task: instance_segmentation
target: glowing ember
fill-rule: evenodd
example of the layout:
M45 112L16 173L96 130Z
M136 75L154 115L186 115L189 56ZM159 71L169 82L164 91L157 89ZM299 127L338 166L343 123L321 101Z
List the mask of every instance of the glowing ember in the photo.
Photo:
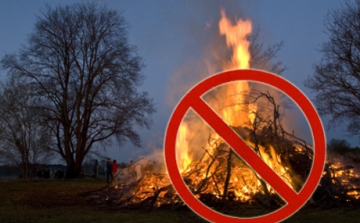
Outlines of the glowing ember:
M348 196L355 199L360 200L360 197L359 176L354 170L354 166L350 165L344 165L342 162L338 161L334 163L328 163L329 167L330 174L329 176L334 186L340 188L345 191Z

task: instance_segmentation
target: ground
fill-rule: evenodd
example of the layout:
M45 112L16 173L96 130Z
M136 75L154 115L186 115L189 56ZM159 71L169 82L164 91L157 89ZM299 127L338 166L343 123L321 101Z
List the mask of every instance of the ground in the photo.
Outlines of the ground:
M184 209L174 211L168 210L120 210L116 207L111 206L104 204L96 205L85 200L80 194L93 190L99 189L105 186L105 181L101 179L82 179L80 180L36 180L24 181L16 180L0 182L0 222L42 222L46 223L83 222L133 222L137 223L144 222L170 222L168 223L185 222L206 222L191 211L192 210ZM317 207L306 207L284 222L290 223L293 222L314 222L318 223L325 222L327 223L336 222L346 223L359 222L360 216L360 207L354 207L324 209Z

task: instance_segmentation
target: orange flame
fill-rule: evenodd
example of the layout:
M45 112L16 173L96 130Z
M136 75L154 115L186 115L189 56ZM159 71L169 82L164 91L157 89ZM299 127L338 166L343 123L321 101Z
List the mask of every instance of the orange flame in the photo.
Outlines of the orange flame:
M191 162L190 153L188 142L189 141L188 137L188 132L189 132L187 124L184 122L182 122L179 128L177 136L176 146L176 150L178 166L180 172L182 173L187 167Z
M244 20L240 19L234 24L227 18L224 10L221 10L221 19L219 22L219 30L221 35L225 35L226 41L227 46L233 49L233 54L232 59L230 65L227 69L238 68L242 69L246 69L250 67L250 63L251 55L249 51L250 41L247 40L247 37L251 34L252 30L252 23L248 20Z
M220 115L227 124L234 127L251 127L256 118L257 105L248 103L246 98L251 90L249 83L245 81L238 81L227 84L219 97L222 101ZM219 22L219 29L220 35L224 35L226 39L226 45L233 50L231 61L225 64L223 69L246 69L250 67L251 55L249 50L250 42L248 38L252 31L252 21L239 19L234 23L226 17L225 11L221 10L221 18ZM237 199L244 201L249 199L256 193L263 193L261 183L257 174L239 161L240 166L236 164L231 172L230 183L233 187L233 191L236 195ZM183 174L189 170L192 163L189 144L189 134L190 130L186 122L183 121L178 131L176 147L177 151L177 159L179 170ZM292 186L292 182L287 169L282 166L274 149L271 147L269 152L265 152L265 148L259 145L259 149L258 154L275 172L283 178L285 182ZM206 165L214 161L214 159L217 147L223 142L216 133L212 133L207 146L201 145L206 151L205 155L202 160L202 164L198 164L195 168L200 168L201 165ZM214 180L213 184L208 185L207 191L214 194L216 196L220 196L225 183L218 181L214 175L212 180ZM218 171L213 164L206 172L202 172L193 179L196 182L200 182L205 179L210 177L214 172ZM270 193L275 193L269 185L265 185ZM252 142L247 142L250 146L255 147ZM212 106L211 102L208 103Z
M247 38L252 33L252 23L248 20L239 20L234 23L226 17L226 13L223 9L221 12L221 18L219 22L219 31L220 35L224 35L226 38L226 45L232 49L233 53L231 61L222 68L225 69L234 69L236 68L245 69L250 67L250 63L251 55L249 50L250 42ZM245 96L250 90L249 82L243 81L229 83L226 87L226 95L224 99L221 111L221 115L225 122L232 126L246 126L250 124L254 121L257 107L255 104L245 104ZM178 166L180 171L184 171L191 162L189 144L189 137L188 135L190 131L188 125L183 122L179 128L177 138L176 146ZM218 136L215 134L214 142L218 140Z
M226 43L229 48L234 49L230 63L225 64L224 69L246 69L250 67L251 54L249 50L250 42L247 38L252 33L252 25L251 21L239 19L233 24L230 19L227 18L224 10L221 10L221 18L219 22L219 32L226 37ZM227 89L227 95L224 108L222 112L222 116L229 125L236 126L243 126L249 119L252 124L255 118L256 104L248 105L245 104L245 95L251 90L247 81L238 81L228 84Z

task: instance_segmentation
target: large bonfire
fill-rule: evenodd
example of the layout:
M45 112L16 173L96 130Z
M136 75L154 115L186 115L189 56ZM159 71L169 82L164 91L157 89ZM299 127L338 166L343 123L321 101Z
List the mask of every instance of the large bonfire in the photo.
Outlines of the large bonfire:
M311 169L313 157L313 151L311 145L287 131L282 122L282 114L280 107L282 94L266 86L244 81L237 81L219 87L207 93L203 97L204 101L257 153L260 158L280 176L285 183L295 191L300 191ZM178 130L176 146L178 168L186 184L194 195L204 203L222 212L231 207L235 209L244 204L258 205L275 209L284 205L282 198L225 143L194 111L189 110ZM87 194L89 198L99 203L105 202L124 207L135 207L140 206L155 207L166 206L177 207L185 205L173 188L162 163L152 161L150 158L144 158L119 171L112 184L103 190ZM359 177L354 171L357 163L345 166L338 161L328 160L318 189L314 195L313 202L330 203L359 203L360 198ZM252 31L251 20L239 20L235 23L231 22L222 10L219 26L220 35L225 37L227 46L232 49L233 53L230 62L223 62L223 70L250 68L251 55L249 51L250 43L248 38Z

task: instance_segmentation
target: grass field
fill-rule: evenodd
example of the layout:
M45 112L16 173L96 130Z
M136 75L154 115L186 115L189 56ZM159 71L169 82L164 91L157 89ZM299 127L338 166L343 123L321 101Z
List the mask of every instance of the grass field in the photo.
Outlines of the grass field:
M150 211L144 210L120 210L115 207L110 207L106 204L100 205L95 205L84 200L79 194L85 192L101 188L105 185L104 180L94 179L85 179L81 180L58 180L36 181L0 181L0 222L22 222L26 223L37 222L49 223L82 222L90 223L94 222L132 222L136 223L145 222L154 222L185 223L206 222L189 210L154 210ZM340 208L325 210L318 208L311 208L307 207L295 214L284 222L314 222L318 223L325 222L354 223L360 222L360 208Z

